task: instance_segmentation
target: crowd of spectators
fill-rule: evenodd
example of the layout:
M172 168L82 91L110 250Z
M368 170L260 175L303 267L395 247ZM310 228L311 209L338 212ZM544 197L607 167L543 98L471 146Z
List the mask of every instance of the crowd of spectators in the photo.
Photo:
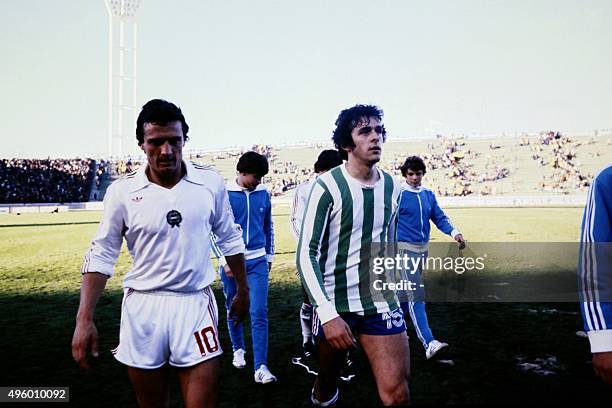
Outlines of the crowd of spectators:
M521 140L521 145L525 146L530 145L532 159L537 161L543 167L547 167L552 169L552 173L543 175L542 179L538 185L541 191L569 194L571 192L584 191L589 187L590 182L593 178L593 174L584 174L581 170L581 164L577 157L576 151L580 143L575 141L559 132L550 131L543 134L535 141L525 140Z
M88 201L96 170L96 161L88 159L46 159L42 160L30 159L14 159L0 159L0 203L52 203L81 202Z
M271 170L263 181L268 187L272 195L275 196L281 195L287 191L296 187L300 184L314 177L314 171L312 167L305 167L290 161L280 161L275 159L270 162Z
M494 182L510 176L510 169L501 165L498 156L488 155L484 171L475 171L473 160L479 155L467 147L464 138L450 139L440 136L435 142L427 143L427 151L419 153L420 157L424 160L428 173L437 170L442 170L441 176L428 177L425 184L440 196L463 196L474 194L473 185L481 185L478 193L487 195L491 193L490 185L482 185L484 182ZM383 169L399 177L401 175L400 168L408 154L393 157L390 162L380 164ZM490 146L491 150L496 150L498 146Z
M101 199L105 188L114 178L133 171L141 165L139 161L131 159L96 162L88 159L54 159L40 160L18 159L2 159L0 163L0 203L75 202ZM379 166L400 179L401 175L400 168L407 155L417 154L423 158L428 174L425 184L440 196L464 196L474 194L486 195L499 193L496 182L509 177L511 172L508 166L507 150L503 149L500 143L490 142L486 151L471 149L463 138L448 139L442 135L426 145L425 151L404 153L385 157ZM530 156L546 171L536 188L544 192L567 193L587 190L593 175L583 173L576 152L578 146L595 142L583 141L577 142L557 132L546 132L537 137L522 136L518 142L518 148L529 147ZM315 176L312 165L304 165L294 161L280 158L274 147L269 145L254 145L251 149L266 156L270 164L270 171L263 181L274 196L281 195ZM218 166L226 178L231 177L238 159L246 150L237 149L212 153L188 153L185 158ZM313 145L304 147L322 149L328 146Z

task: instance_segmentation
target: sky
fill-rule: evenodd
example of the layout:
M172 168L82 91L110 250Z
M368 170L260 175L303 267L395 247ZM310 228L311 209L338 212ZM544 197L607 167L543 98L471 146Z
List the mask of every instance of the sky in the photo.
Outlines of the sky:
M431 137L436 134L499 134L554 129L572 133L612 128L612 1L476 0L421 1L391 0L382 2L347 0L297 2L292 0L265 1L142 0L138 13L138 106L155 97L175 102L182 108L190 127L189 149L208 149L265 142L269 144L328 141L340 110L358 103L375 103L384 109L386 127L391 137ZM108 149L108 18L104 0L34 0L4 3L0 15L0 157L64 157L104 155Z

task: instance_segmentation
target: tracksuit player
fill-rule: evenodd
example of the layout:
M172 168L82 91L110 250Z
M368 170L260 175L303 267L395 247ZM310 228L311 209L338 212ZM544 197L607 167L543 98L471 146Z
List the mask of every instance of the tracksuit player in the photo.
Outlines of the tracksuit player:
M271 200L269 191L260 184L263 176L267 174L269 169L267 159L254 151L248 151L241 156L237 165L238 174L236 179L227 185L230 204L237 223L242 227L242 235L246 249L245 254L247 275L250 291L250 311L255 375L254 378L256 382L265 384L276 381L276 377L270 372L267 366L268 338L268 327L267 308L269 273L271 269L274 251L274 233L271 210ZM233 348L233 364L237 369L246 367L245 354L246 350L243 336L242 323L236 322L232 315L228 315L227 323ZM236 291L236 285L231 269L220 256L220 273L228 310ZM218 256L222 252L213 246L213 252Z
M465 244L463 235L455 228L448 217L439 206L434 193L421 185L422 179L427 169L422 159L416 156L412 156L407 158L401 168L402 175L407 180L402 184L403 190L399 207L397 239L405 249L407 255L421 260L415 271L407 270L404 278L415 283L415 291L402 291L398 293L404 313L410 316L418 337L426 351L426 358L429 359L449 345L435 339L429 326L425 308L425 293L422 285L422 261L427 257L428 245L430 237L430 219L439 230L455 239L463 250Z
M612 385L612 166L608 166L596 176L590 189L582 221L581 236L581 244L578 270L580 287L581 307L585 327L590 343L594 372L605 382Z

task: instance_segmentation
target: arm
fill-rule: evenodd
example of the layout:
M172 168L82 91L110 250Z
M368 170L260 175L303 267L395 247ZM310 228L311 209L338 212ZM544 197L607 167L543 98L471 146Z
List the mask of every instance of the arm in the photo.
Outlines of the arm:
M246 276L246 272L244 254L241 253L225 257L227 262L226 268L227 266L232 276L236 280L237 292L232 302L229 313L236 318L236 320L241 321L245 319L249 309L249 289Z
M317 182L312 188L304 216L303 227L298 245L296 262L303 286L317 312L323 327L327 341L336 349L346 349L355 345L355 340L348 326L338 314L333 303L329 298L324 289L322 272L319 264L321 243L333 202L331 195L322 182Z
M246 278L244 255L245 249L240 225L236 224L232 210L229 201L227 191L220 176L219 175L220 182L216 193L215 202L215 210L212 225L212 231L217 238L216 242L220 253L224 254L227 264L230 269L237 286L237 292L231 306L230 311L236 318L239 321L243 320L249 309L249 293L248 284Z
M459 243L459 249L465 248L465 241L463 236L459 230L455 228L450 219L444 212L440 207L434 194L432 192L432 201L431 219L439 230L446 234L450 236Z
M86 357L88 349L91 349L91 353L94 357L98 358L98 333L94 321L94 312L98 301L104 290L108 276L100 273L87 273L83 275L81 290L81 294L79 307L76 319L76 325L72 341L72 353L74 360L78 363L81 368L90 368Z
M581 310L593 355L593 366L595 373L607 383L612 384L612 275L610 267L610 247L612 240L612 225L611 221L612 213L612 167L601 173L594 181L589 192L582 222L579 267L580 296L582 303Z
M305 190L308 185L302 184L296 188L295 192L291 211L290 222L291 232L295 240L299 241L300 234L304 211L306 206L307 196L305 197Z
M98 357L97 347L98 333L93 320L96 305L105 287L106 281L113 274L114 266L121 248L124 225L123 209L118 198L116 185L110 185L104 200L104 215L90 249L87 253L82 266L81 273L83 274L80 303L76 319L76 324L72 342L72 356L82 369L90 367L85 356L90 347L93 356Z
M213 255L218 261L220 270L223 269L223 272L227 274L228 277L233 277L231 270L227 264L226 258L222 253L217 244L217 237L212 233L210 239L210 244Z
M264 223L263 227L266 239L266 259L268 263L268 269L270 272L272 264L275 250L274 243L274 229L272 215L272 211L271 198L269 193L267 193L266 213L264 219Z

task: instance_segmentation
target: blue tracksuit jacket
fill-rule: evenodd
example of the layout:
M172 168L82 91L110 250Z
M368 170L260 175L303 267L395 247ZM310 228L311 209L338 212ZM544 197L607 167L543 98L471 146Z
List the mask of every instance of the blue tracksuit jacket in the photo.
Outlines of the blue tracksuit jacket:
M245 245L245 259L248 260L257 258L265 255L267 262L272 262L274 253L274 233L271 209L271 196L267 189L262 185L257 186L256 190L250 191L239 186L235 180L227 184L229 200L236 221L242 228L243 238ZM212 248L216 256L220 258L223 265L225 260L220 257L221 253L215 245L214 244L214 238Z
M589 191L582 222L581 235L581 244L578 269L581 304L581 310L584 321L584 326L589 338L592 353L612 351L612 219L612 166L608 166L597 175Z
M453 237L460 233L454 226L438 204L434 193L430 190L422 186L416 189L410 186L406 183L402 183L403 191L400 201L397 234L397 241L423 245L428 243L430 238L430 220L444 233Z

